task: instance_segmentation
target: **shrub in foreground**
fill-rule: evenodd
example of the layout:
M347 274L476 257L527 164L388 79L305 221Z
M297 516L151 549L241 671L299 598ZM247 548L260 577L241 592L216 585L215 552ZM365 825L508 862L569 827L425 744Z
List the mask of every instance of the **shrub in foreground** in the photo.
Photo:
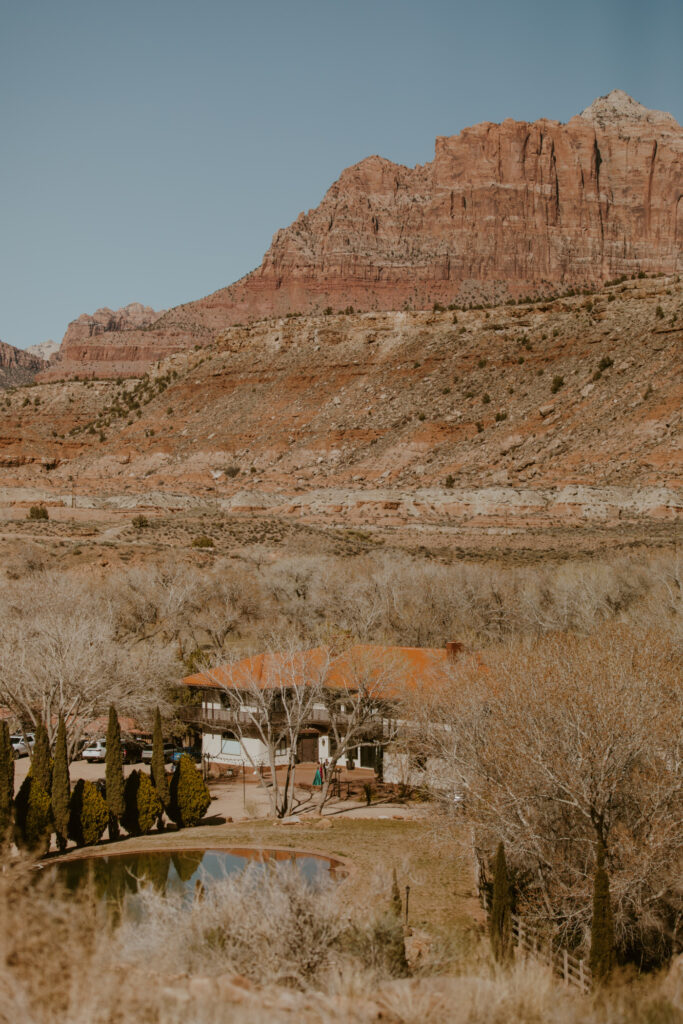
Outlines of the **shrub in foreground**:
M14 752L11 745L9 728L6 721L1 721L0 726L0 846L8 835L11 822L14 790Z
M108 822L108 811L106 803L97 786L92 781L80 779L75 785L70 802L69 836L78 846L93 845L97 843L103 834Z
M35 853L41 854L47 851L52 829L52 822L50 798L44 788L38 780L29 774L20 787L15 802L15 840L18 846Z
M162 811L161 801L148 775L140 770L135 770L129 775L125 785L124 794L124 802L125 808L121 822L130 835L139 835L149 832Z
M208 789L204 780L189 755L183 754L180 758L170 784L170 799L168 812L172 820L180 827L192 827L200 822L209 806L211 801Z

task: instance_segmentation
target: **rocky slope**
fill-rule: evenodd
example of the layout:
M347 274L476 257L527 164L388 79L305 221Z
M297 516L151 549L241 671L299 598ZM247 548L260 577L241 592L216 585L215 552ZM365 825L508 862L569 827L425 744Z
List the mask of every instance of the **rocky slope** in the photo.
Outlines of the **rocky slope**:
M46 364L43 359L26 351L18 349L0 341L0 390L28 384L34 380L38 372L45 369Z
M39 500L69 504L72 488L80 506L120 508L219 508L236 515L271 517L388 533L413 544L435 537L457 546L471 530L477 544L496 544L495 535L516 532L525 545L539 529L552 539L557 529L609 529L619 544L673 530L680 512L681 344L683 337L683 287L677 277L632 278L586 296L465 311L391 312L282 318L228 329L205 349L175 354L140 380L51 383L32 388L28 408L19 395L0 408L0 497L7 503Z
M352 308L363 311L431 308L433 304L467 304L557 293L640 272L675 274L683 270L683 130L669 114L650 111L617 89L564 124L555 121L484 123L466 129L456 136L437 138L434 161L408 169L375 155L344 171L316 208L301 214L291 226L276 233L260 267L237 283L198 301L174 308L140 331L111 331L105 336L68 332L62 347L61 374L102 375L137 372L145 362L209 340L228 325L297 312L308 313Z

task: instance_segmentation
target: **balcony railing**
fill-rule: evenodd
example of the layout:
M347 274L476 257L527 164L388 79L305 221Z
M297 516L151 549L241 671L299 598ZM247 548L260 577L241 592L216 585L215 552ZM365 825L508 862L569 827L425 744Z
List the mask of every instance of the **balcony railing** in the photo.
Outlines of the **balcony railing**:
M256 721L265 720L265 712L257 712L251 713L243 710L213 706L192 705L180 708L178 713L181 720L192 725L209 729L229 729L238 726L250 726ZM329 726L331 721L328 709L313 708L305 716L304 727L313 726ZM390 726L386 720L377 715L376 723L368 723L365 730L366 736L387 736ZM283 713L272 713L269 718L273 726L283 725L286 720ZM344 716L338 716L338 721Z

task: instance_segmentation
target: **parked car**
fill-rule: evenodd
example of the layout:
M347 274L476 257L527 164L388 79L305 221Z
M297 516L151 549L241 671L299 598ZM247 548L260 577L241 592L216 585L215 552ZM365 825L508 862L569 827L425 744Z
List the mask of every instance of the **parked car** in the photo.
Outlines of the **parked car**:
M106 739L100 739L91 742L84 748L81 755L83 759L89 762L104 762L106 757Z
M35 737L33 732L29 733L15 733L10 736L10 741L16 758L28 756L32 749Z
M141 758L144 763L151 763L153 754L153 745L146 745L142 750ZM174 749L173 745L169 744L164 744L163 751L165 765L166 764L172 761L173 757Z
M122 741L121 746L122 762L125 764L131 764L140 762L142 759L142 755L143 749L141 745L132 741Z

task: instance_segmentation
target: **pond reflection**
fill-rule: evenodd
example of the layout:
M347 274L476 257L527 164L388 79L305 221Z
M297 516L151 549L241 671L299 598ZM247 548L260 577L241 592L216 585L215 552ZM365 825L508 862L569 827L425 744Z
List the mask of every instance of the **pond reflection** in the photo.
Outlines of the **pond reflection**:
M127 902L145 886L151 886L161 894L193 897L209 888L212 884L251 865L264 869L281 862L294 864L308 882L313 883L337 879L344 873L338 863L323 857L278 850L252 850L240 848L228 851L216 850L188 850L102 855L62 861L54 866L55 876L68 891L75 892L90 883L97 898L119 906L128 898Z

